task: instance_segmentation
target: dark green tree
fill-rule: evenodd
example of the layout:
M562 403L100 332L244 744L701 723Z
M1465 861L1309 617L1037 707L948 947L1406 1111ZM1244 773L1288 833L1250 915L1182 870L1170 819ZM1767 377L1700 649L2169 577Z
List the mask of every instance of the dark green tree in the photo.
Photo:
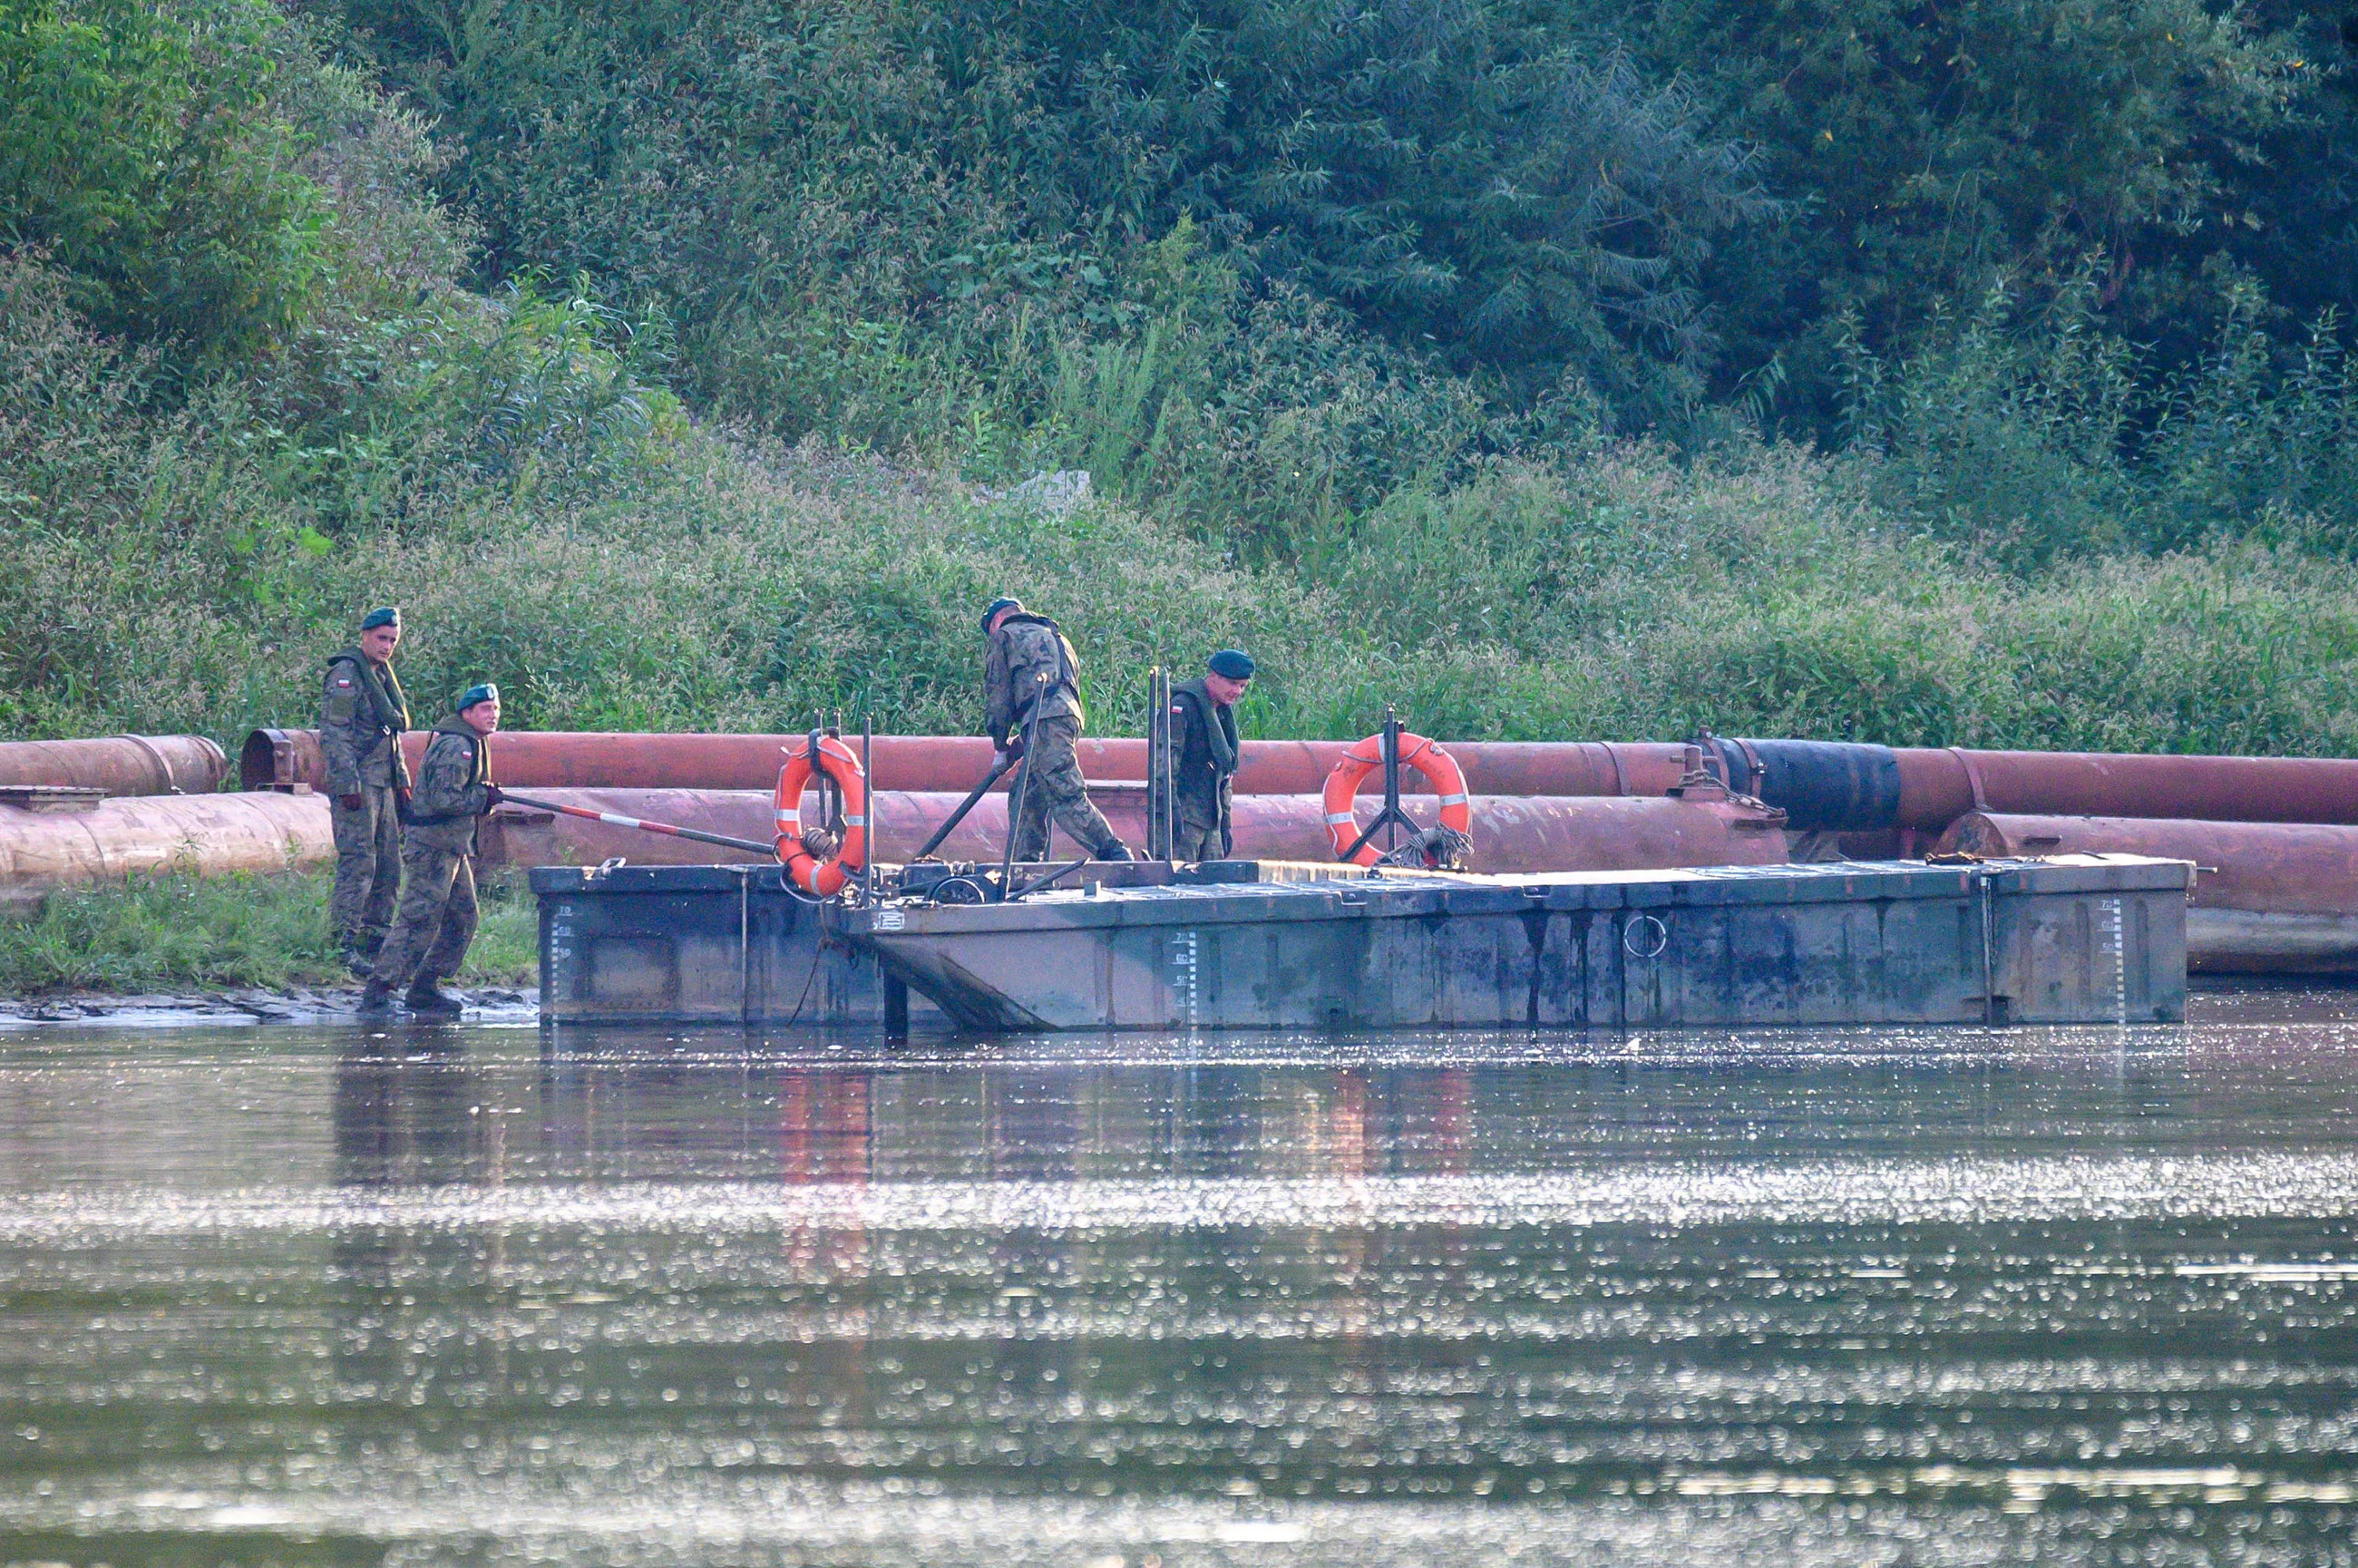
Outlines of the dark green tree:
M1020 308L1103 322L1108 276L1184 217L1237 252L1249 276L1294 280L1398 343L1491 378L1520 402L1581 380L1635 419L1678 411L1699 394L1714 340L1694 280L1717 235L1766 210L1741 148L1699 138L1685 94L1645 81L1628 58L1493 5L1238 0L1141 5L1097 0L810 0L795 5L612 0L559 10L512 0L356 0L351 14L464 150L452 188L485 222L488 269L589 270L625 291L663 297L682 315L687 367L708 396L788 431L829 426L861 399L888 399L907 388L833 384L826 364L852 356L915 382L951 375Z

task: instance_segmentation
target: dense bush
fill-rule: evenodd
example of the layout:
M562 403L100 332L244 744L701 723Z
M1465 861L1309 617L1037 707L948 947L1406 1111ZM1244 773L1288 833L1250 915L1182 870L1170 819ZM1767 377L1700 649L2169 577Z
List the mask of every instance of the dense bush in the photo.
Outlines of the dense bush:
M2268 153L2319 172L2347 155L2324 122L2345 103L2348 50L2335 25L2312 26L2301 0L2233 6L2195 0L1963 0L1939 5L1887 0L1681 0L1583 8L1585 32L1627 43L1651 70L1685 74L1714 133L1758 144L1768 189L1801 206L1800 221L1735 236L1708 287L1724 306L1736 373L1778 358L1823 417L1832 415L1831 350L1845 317L1878 353L1907 352L1920 344L1939 302L1965 308L1997 287L2040 299L2069 285L2088 254L2097 254L2107 319L2133 339L2176 333L2171 358L2190 352L2211 317L2205 262L2262 266L2266 285L2305 312L2353 303L2351 275L2321 278L2303 261L2280 254L2261 206L2323 238L2347 232L2358 193L2346 180L2297 181ZM2291 183L2304 187L2298 204L2274 200Z
M296 318L315 278L316 192L295 168L300 140L276 97L283 27L264 0L13 0L0 18L0 204L12 240L47 244L71 277L74 303L104 330L168 343L200 362L233 357L264 346Z
M1140 307L1133 254L1184 219L1403 346L1435 349L1454 369L1489 371L1527 401L1569 377L1590 381L1634 416L1666 413L1695 390L1711 346L1693 279L1715 234L1762 211L1743 148L1698 137L1693 108L1676 86L1645 81L1621 53L1572 49L1562 30L1492 3L1448 6L1233 4L1136 7L1087 0L814 0L781 6L765 0L612 0L559 10L508 0L424 8L397 0L358 0L341 8L462 148L449 188L486 220L489 271L592 269L630 298L661 297L682 319L686 384L703 402L789 437L828 428L891 441L978 400L1003 408L1026 366L1003 355L995 377L976 369L1021 336L1039 349L1119 321Z
M2258 324L2263 304L2247 284L2229 287L2214 336L2187 366L2158 373L2148 356L2091 322L2085 279L2037 320L2017 321L2004 293L1935 347L1888 367L1852 339L1845 360L1847 418L1855 444L1877 455L1878 491L1900 514L1936 533L2016 566L2134 547L2157 552L2229 535L2296 542L2346 557L2358 550L2358 376L2328 314L2297 350L2281 349Z
M487 221L487 272L591 269L626 297L663 297L683 322L691 395L784 432L918 433L894 409L955 419L979 401L1004 413L1003 354L1019 318L1033 346L1099 327L1133 307L1132 254L1187 216L1256 277L1284 277L1390 341L1472 373L1520 413L1573 378L1624 422L1689 423L1695 391L1743 392L1822 438L1833 431L1842 322L1883 356L1916 352L1941 302L1963 309L1998 286L2043 301L2099 255L2106 326L2181 364L2217 321L2209 268L2245 270L2299 319L2358 307L2358 25L2316 1L1975 0L1935 7L1887 0L1682 0L1672 5L1373 6L1297 0L1112 5L1101 0L802 0L788 5L616 0L558 11L513 1L319 0L322 12L353 23L460 147L448 187Z

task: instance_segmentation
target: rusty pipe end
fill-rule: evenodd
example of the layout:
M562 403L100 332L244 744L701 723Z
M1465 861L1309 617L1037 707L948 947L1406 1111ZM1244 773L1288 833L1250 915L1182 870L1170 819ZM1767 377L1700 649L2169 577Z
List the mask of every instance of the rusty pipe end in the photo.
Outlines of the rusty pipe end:
M292 749L288 731L276 729L255 729L248 733L240 748L239 762L239 781L241 791L255 791L290 781L282 776L282 760L290 756Z

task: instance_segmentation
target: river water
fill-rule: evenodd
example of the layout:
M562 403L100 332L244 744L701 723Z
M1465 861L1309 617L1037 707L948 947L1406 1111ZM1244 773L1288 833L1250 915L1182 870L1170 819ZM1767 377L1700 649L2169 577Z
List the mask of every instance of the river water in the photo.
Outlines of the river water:
M0 1036L0 1561L33 1563L1153 1564L2352 1563L2358 1551L2358 996L2199 996L2185 1027L1623 1037L1129 1038L964 1044L497 1027L47 1031Z

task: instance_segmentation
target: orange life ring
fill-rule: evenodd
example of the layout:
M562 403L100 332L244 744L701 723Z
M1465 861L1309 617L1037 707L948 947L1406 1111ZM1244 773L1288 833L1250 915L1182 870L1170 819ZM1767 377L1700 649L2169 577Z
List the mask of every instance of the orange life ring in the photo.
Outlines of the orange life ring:
M1352 746L1330 773L1324 789L1324 810L1336 856L1363 866L1373 865L1380 854L1372 842L1361 845L1357 855L1346 855L1359 832L1351 805L1362 782L1382 768L1382 737L1377 734ZM1441 824L1461 833L1470 831L1470 799L1463 774L1456 762L1434 741L1404 730L1398 735L1399 762L1423 773L1440 795Z
M795 881L806 892L822 898L835 894L864 866L869 804L866 782L858 758L849 746L835 737L819 738L816 765L810 751L787 752L788 760L782 770L774 799L776 857ZM846 803L844 843L834 856L820 861L803 843L799 812L801 796L817 765L842 790Z

